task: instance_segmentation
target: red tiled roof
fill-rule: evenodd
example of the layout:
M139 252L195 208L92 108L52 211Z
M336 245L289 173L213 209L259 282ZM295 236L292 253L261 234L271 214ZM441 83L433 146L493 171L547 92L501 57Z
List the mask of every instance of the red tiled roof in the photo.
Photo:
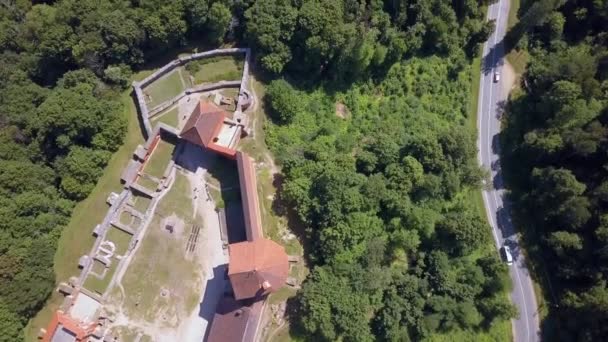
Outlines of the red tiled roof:
M210 329L207 341L210 342L242 342L245 338L245 333L250 320L251 308L240 303L230 297L223 297L218 304Z
M180 134L182 138L187 140L196 145L207 147L213 143L222 127L223 122L226 116L226 112L212 103L205 101L200 101L191 114Z
M231 282L235 297L238 300L262 296L275 291L283 286L288 275L289 268L287 255L283 247L271 240L263 238L250 242L248 241L229 245L229 262L228 275Z
M57 331L58 328L60 327L72 333L75 337L77 342L84 341L86 337L90 335L93 331L95 327L95 323L91 323L83 325L74 319L60 311L56 311L53 316L46 329L46 334L42 338L41 342L50 342Z
M238 170L239 180L246 232L246 234L248 241L253 241L259 238L263 237L258 194L257 191L257 184L254 164L252 159L242 152L237 152L236 157Z

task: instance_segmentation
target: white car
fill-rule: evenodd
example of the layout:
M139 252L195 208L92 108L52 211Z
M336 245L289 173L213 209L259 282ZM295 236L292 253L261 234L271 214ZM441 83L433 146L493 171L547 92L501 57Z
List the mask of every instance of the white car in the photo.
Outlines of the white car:
M509 246L504 245L501 249L502 256L507 264L508 265L512 265L513 263L513 259Z
M494 74L494 81L495 83L499 81L500 79L500 75L497 70Z

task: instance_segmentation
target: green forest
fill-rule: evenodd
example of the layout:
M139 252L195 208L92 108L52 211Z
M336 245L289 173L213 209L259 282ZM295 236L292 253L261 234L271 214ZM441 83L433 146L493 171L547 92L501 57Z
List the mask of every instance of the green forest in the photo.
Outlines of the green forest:
M507 37L509 46L529 52L530 58L519 93L511 98L504 121L502 162L516 215L517 225L521 228L536 270L547 296L549 313L542 326L545 340L554 341L597 341L605 339L608 333L608 130L608 1L545 0L536 2L523 0L519 15L520 21Z
M513 317L516 313L504 294L511 284L505 267L492 250L490 229L465 194L478 190L484 174L476 164L475 134L463 124L468 111L469 67L459 71L451 78L451 64L444 58L433 56L424 58L413 57L393 65L380 83L355 86L337 96L349 111L346 119L337 116L333 99L320 89L307 93L292 88L283 80L273 81L268 88L269 101L277 116L268 128L267 141L281 163L285 177L281 194L307 228L306 235L311 243L307 254L314 266L297 299L293 315L305 335L328 341L419 340L438 334L449 334L457 331L486 332L494 323ZM509 340L505 335L491 338Z
M478 191L486 174L477 166L474 130L469 126L473 59L494 25L485 21L486 0L331 0L150 0L128 1L63 0L39 2L13 0L0 3L0 216L0 341L23 340L22 328L41 307L54 288L53 257L63 226L68 222L73 206L92 190L112 154L121 144L127 129L119 94L129 86L132 73L158 63L164 56L190 43L209 48L226 44L253 48L257 75L267 83L265 102L271 116L265 127L266 142L283 170L279 210L306 228L298 233L304 242L311 273L289 306L293 337L316 341L429 340L446 336L471 340L509 340L510 328L495 331L517 313L506 297L510 283L505 265L499 260L490 237L490 229L470 195ZM591 50L598 77L595 83L582 82L573 103L586 102L587 120L601 104L601 36L595 11L574 15L575 24L564 14L564 30L585 21L589 37L544 38L546 29L538 34L539 54L556 42L557 56L579 56ZM600 219L590 205L601 206L599 195L585 207L589 211L588 226ZM604 289L600 277L587 273L592 292ZM595 138L596 125L566 125L567 129L580 129ZM577 79L583 78L582 68L570 71ZM531 46L537 36L522 34ZM575 293L570 297L583 304L586 299ZM563 75L545 76L545 83ZM572 273L586 269L572 264ZM540 64L537 73L539 80L544 70ZM595 241L591 232L584 241Z
M281 202L305 228L301 233L307 242L306 253L311 265L311 273L296 297L289 302L293 335L316 341L376 341L440 340L442 336L465 340L509 340L509 326L501 333L492 329L518 314L505 295L511 285L506 267L498 258L491 241L490 229L468 195L479 190L485 174L476 164L475 131L468 125L471 85L471 58L492 29L492 23L484 24L485 12L477 1L441 1L379 2L357 7L348 2L304 1L300 8L285 1L257 1L244 15L253 22L246 33L250 38L252 28L258 36L253 43L260 55L260 64L270 72L284 72L284 77L271 81L266 90L266 103L270 110L271 121L266 125L266 141L282 168ZM278 17L276 35L260 23ZM267 46L266 35L274 37Z

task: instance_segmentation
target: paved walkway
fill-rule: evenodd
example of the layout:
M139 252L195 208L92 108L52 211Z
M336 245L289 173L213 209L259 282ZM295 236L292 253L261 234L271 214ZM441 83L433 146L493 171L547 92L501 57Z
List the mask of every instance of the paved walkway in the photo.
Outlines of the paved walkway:
M219 217L215 209L215 203L202 193L204 188L206 171L217 157L207 151L203 151L199 148L189 144L184 147L179 158L180 162L185 168L196 171L188 175L193 189L198 189L199 194L195 200L195 209L197 217L202 217L204 226L199 240L202 245L200 251L201 263L204 269L203 286L199 300L199 309L194 311L180 330L179 341L204 341L205 333L214 314L216 306L223 294L227 284L225 277L227 270L228 256L223 247L221 236Z

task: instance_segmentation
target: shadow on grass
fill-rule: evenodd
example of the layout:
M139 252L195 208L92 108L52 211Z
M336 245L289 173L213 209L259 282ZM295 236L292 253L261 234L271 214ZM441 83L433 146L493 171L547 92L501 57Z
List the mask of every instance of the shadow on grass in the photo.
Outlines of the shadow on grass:
M279 216L284 216L287 220L287 225L291 233L294 234L302 246L304 259L307 265L312 265L315 261L311 258L313 247L311 235L311 229L301 219L292 204L287 201L284 196L284 175L278 173L274 175L273 181L273 185L277 190L272 203L272 209L275 214Z

